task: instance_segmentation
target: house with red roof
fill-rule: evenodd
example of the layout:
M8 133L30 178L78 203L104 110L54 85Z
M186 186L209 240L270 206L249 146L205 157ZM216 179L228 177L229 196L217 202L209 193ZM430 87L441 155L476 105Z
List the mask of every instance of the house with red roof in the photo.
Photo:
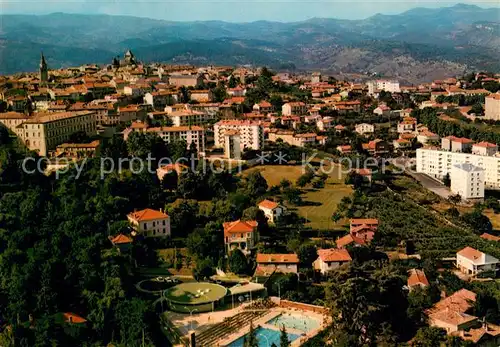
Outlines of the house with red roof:
M128 236L123 234L120 234L114 237L110 236L109 235L109 239L113 245L113 246L117 247L120 252L125 252L129 250L131 245L132 245L133 240L132 238Z
M344 236L338 239L337 238L336 244L337 248L342 249L346 248L347 246L352 245L355 247L358 247L366 245L368 243L363 239L355 236L351 234L348 234Z
M273 112L274 108L272 104L266 101L261 101L260 103L256 104L254 104L253 109L253 111L265 114Z
M270 223L275 223L286 211L285 207L273 201L267 199L262 201L258 204L258 208L263 211L264 214Z
M378 223L379 223L377 219L367 218L369 219L350 219L350 234L354 236L365 240L369 242L373 239L374 234L378 228Z
M127 218L130 223L136 234L140 234L146 237L168 237L171 235L170 222L170 217L161 210L155 210L147 208L143 210L133 212L128 214Z
M476 275L482 272L487 271L492 271L496 272L500 263L498 259L492 256L475 249L471 247L466 247L456 253L456 267L462 272L469 275Z
M433 307L427 310L428 320L430 326L442 328L449 334L459 331L465 331L478 325L478 318L468 313L473 307L476 300L476 294L466 289L462 289L436 303Z
M353 261L349 253L346 249L330 248L332 249L318 249L318 257L313 263L313 268L318 271L323 275L339 267L344 264Z
M479 236L484 239L489 241L493 241L497 242L500 241L500 237L498 236L493 235L488 233L483 233L483 234Z
M417 269L410 269L409 272L408 280L407 281L407 285L410 291L417 287L424 288L428 286L429 286L429 282L423 270Z
M387 142L381 139L377 139L373 140L368 143L362 144L362 148L367 151L372 155L376 156L382 154L388 153L389 151L389 146Z
M288 273L298 273L299 263L299 259L297 254L266 254L258 253L256 257L256 261L257 265L256 273L259 275L267 274L275 272Z
M307 114L307 107L305 103L301 102L288 102L290 103L285 103L282 107L282 115L302 115Z
M257 228L258 224L256 221L248 221L236 220L238 221L227 222L223 223L224 235L224 240L226 252L229 253L234 249L240 249L244 254L248 255L251 249L255 247L259 237Z
M406 139L400 138L397 139L393 141L393 145L394 149L401 149L399 150L411 149L412 145L412 142Z
M358 175L362 177L363 181L364 182L370 184L372 180L372 170L370 169L365 168L362 168L358 169L354 169L354 172Z
M384 104L381 104L381 105L374 109L373 114L374 114L382 116L386 116L390 115L391 111L391 108Z
M62 314L64 321L64 322L72 324L82 324L87 322L88 321L84 318L74 313L70 312L66 312Z
M342 154L350 154L352 151L352 146L350 145L340 145L335 148Z
M350 230L349 234L343 237L339 238L336 242L337 248L342 249L348 246L348 245L361 246L369 244L373 238L375 233L378 228L378 219L367 218L365 219L351 219L350 224Z

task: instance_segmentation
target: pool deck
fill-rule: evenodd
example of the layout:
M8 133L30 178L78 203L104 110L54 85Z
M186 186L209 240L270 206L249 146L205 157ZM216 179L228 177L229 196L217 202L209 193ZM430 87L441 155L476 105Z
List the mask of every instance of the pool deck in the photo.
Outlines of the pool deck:
M320 314L307 311L303 311L291 309L286 309L278 307L271 309L271 312L264 316L253 322L255 328L260 327L278 331L281 329L273 324L267 324L267 322L283 314L288 314L288 313L299 316L303 315L308 317L317 319L320 323L320 327L307 333L293 328L286 328L287 332L293 334L300 335L300 337L291 343L291 347L299 346L312 337L316 335L326 327L324 323L324 317ZM218 346L226 346L245 335L248 334L249 326L246 327L233 334L226 337L219 342Z
M202 313L200 314L193 313L192 315L167 311L164 314L180 331L182 335L188 338L191 332L194 331L198 334L212 327L216 324L221 322L226 318L248 310L244 308L250 304L244 304L233 309ZM322 314L306 310L277 307L269 309L269 313L253 322L255 329L259 326L270 329L279 331L280 327L266 323L282 314L289 314L317 319L320 323L319 327L307 333L293 328L287 328L287 332L301 336L290 344L293 347L299 346L310 338L316 335L327 326L327 322ZM248 333L250 321L248 325L242 328L233 334L223 337L217 342L216 346L226 346L241 337Z

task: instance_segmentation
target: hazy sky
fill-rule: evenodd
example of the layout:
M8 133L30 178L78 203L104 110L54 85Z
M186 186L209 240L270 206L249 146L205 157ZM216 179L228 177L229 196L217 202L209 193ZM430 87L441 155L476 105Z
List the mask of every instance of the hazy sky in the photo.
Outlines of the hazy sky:
M49 1L39 0L0 0L0 12L12 14L45 14L56 12L95 14L128 15L161 19L183 21L206 20L222 20L236 22L244 22L260 20L286 21L296 21L315 17L357 19L365 18L377 13L396 14L415 7L439 7L452 6L458 2L437 0L431 1L409 1L403 2L395 0L390 1L374 0L370 1L362 0L319 0L313 1L307 0L301 1L279 0L220 0L216 1L200 0L99 0L53 0ZM500 7L499 0L485 1L464 0L463 3L474 4L483 7Z

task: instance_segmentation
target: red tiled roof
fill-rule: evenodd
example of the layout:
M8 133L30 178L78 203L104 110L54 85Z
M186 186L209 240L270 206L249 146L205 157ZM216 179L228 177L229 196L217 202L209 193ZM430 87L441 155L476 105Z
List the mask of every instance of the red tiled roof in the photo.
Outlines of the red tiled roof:
M484 141L481 142L477 143L472 146L474 146L478 147L491 148L495 148L498 146L495 144Z
M461 312L462 313L468 310L473 307L473 304L476 300L476 294L473 292L466 289L462 289L458 291L436 303L431 309L427 310L427 314L432 314L447 309L451 311Z
M87 322L87 320L80 316L74 313L69 312L65 312L64 314L63 312L64 321L68 323L79 324Z
M131 213L128 215L130 218L139 222L142 221L146 221L160 219L168 218L168 215L160 211L151 209L148 208L143 210Z
M372 174L372 170L370 169L355 169L356 173L362 176L371 176Z
M460 255L474 262L482 257L483 253L471 247L465 247L465 248L457 252L457 255Z
M444 138L454 142L457 142L465 144L469 143L473 143L474 141L470 139L466 138L461 138L453 136L449 136Z
M256 227L257 227L258 223L255 221L244 221L238 220L236 221L223 223L224 233L225 234L238 233L253 232Z
M318 250L318 255L320 259L324 262L342 262L351 261L352 259L350 255L346 249L337 249L334 248L330 249L322 249Z
M366 241L362 239L357 237L350 234L348 234L343 237L339 238L336 242L336 244L338 248L342 248L352 243L355 243L359 245L365 245L366 243Z
M492 235L487 233L483 233L480 237L487 240L494 241L500 241L500 237L498 236Z
M132 241L132 239L128 236L121 234L120 234L110 240L114 244L124 244L131 243Z
M428 286L429 284L428 280L423 270L416 269L412 269L409 271L409 275L407 283L409 287L415 286L421 284L425 286Z
M291 102L287 103L287 104L292 107L296 107L305 106L305 103L301 102Z
M263 254L259 253L256 257L256 262L260 264L261 263L290 263L292 264L299 263L299 259L297 254Z
M451 325L457 326L465 323L477 320L477 317L461 312L460 312L445 309L438 312L431 314L430 317L432 320L436 320L447 323Z
M371 225L373 224L378 225L378 219L370 218L366 219L351 219L350 222L351 225L356 224L354 225L366 224Z
M273 209L278 207L279 206L278 203L266 199L262 201L258 204L260 208L261 207L268 209Z

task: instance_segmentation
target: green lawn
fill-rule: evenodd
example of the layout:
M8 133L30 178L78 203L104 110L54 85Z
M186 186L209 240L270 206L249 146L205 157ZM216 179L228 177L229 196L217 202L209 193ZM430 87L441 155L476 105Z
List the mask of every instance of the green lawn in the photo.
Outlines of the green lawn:
M352 194L352 187L344 184L345 176L341 174L340 167L335 166L326 183L325 187L319 190L306 188L306 193L301 196L306 205L302 206L298 206L298 213L310 221L307 225L313 228L324 229L331 229L344 224L346 220L341 220L336 224L330 219L340 201L344 197ZM320 203L317 205L307 205L308 203Z
M243 171L242 174L244 176L253 171L260 171L262 175L266 180L269 187L275 185L279 185L282 179L286 179L290 181L294 184L298 177L299 177L303 174L302 170L302 166L298 165L294 166L274 165L267 165L263 166L255 166Z
M325 187L321 189L312 189L310 185L303 189L304 193L301 197L306 204L297 208L290 206L291 210L296 209L299 214L311 221L305 225L313 228L328 229L334 228L335 224L331 221L331 217L341 199L352 194L352 188L344 184L345 175L342 174L339 166L334 166L333 168L325 167L325 171L331 171L330 176L326 183ZM295 166L271 165L269 166L259 166L248 169L242 173L244 175L253 170L259 170L270 186L279 184L282 179L288 179L294 184L303 173L301 165ZM337 223L337 226L343 225L346 221L342 220Z

